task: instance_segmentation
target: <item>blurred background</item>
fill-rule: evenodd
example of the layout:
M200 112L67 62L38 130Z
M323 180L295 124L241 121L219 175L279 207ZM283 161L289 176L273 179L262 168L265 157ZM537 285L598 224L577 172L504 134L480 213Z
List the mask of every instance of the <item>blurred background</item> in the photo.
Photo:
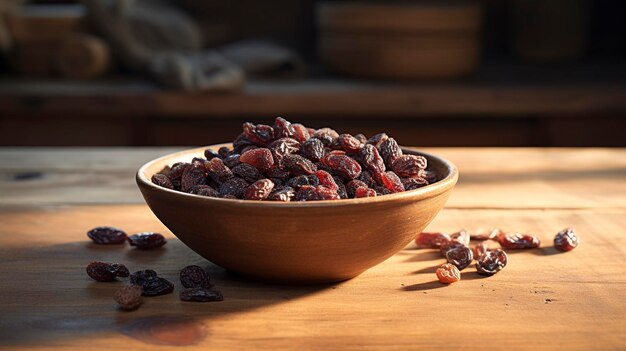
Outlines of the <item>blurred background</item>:
M232 140L239 132L243 121L271 124L275 115L316 128L330 126L341 132L373 134L384 130L406 146L626 146L626 0L595 0L368 1L360 0L326 1L304 0L142 0L20 1L0 0L0 146L132 146L205 145Z

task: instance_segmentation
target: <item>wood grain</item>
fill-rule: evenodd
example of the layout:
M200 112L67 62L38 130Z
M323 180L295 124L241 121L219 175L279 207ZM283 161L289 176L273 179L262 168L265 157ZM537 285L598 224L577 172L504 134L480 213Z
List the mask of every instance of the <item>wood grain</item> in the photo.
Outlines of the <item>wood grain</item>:
M473 149L451 148L424 148L423 150L443 157L455 163L460 170L460 180L447 205L448 208L626 208L626 153L626 149L577 149L495 148ZM150 160L180 149L174 148L95 148L89 149L67 148L54 149L44 148L3 148L0 152L0 206L58 204L89 204L144 203L134 181L134 174L141 165Z
M105 224L117 225L131 232L147 230L161 231L172 237L145 206L139 205L0 209L0 277L3 292L0 297L0 349L53 349L136 350L171 344L186 344L188 349L286 349L311 350L326 349L369 350L446 349L541 350L620 350L626 348L623 319L626 312L626 281L624 274L626 238L621 232L626 225L625 211L613 209L576 210L444 210L431 225L429 229L451 231L461 227L498 226L538 233L545 244L542 249L510 254L510 262L506 269L491 278L480 278L471 267L463 271L463 281L451 286L443 286L434 281L433 268L442 261L436 252L408 248L353 280L337 284L313 287L291 287L264 285L244 280L206 262L173 238L163 249L155 252L134 251L126 247L96 247L86 242L85 231L93 226ZM116 310L110 295L123 283L94 283L84 274L84 266L93 259L125 262L131 270L154 268L167 278L177 282L177 271L186 264L200 264L208 268L225 297L225 302L204 304L182 303L173 295L149 298L137 312L127 313ZM578 228L582 244L571 253L559 254L550 246L553 233L568 225ZM161 321L160 327L151 317ZM168 328L169 333L157 330Z

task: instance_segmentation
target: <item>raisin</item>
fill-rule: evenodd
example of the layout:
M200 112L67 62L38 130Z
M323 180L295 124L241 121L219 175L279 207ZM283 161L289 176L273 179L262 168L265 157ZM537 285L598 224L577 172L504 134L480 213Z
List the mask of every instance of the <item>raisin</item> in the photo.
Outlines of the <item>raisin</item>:
M440 254L444 257L446 257L448 251L459 248L460 247L466 247L465 245L459 242L455 241L449 241L442 244L439 249L440 249Z
M355 179L350 181L346 184L346 190L349 197L354 198L355 196L355 192L357 188L362 187L368 188L368 185L360 180Z
M265 125L259 124L257 125L247 122L243 124L243 131L246 137L254 144L258 146L266 146L274 140L274 131L272 127Z
M363 182L369 187L371 188L375 186L376 184L376 182L369 171L362 171L360 175L355 179L357 179Z
M238 198L235 196L230 194L226 194L224 195L220 195L220 198L227 199L233 199L237 200Z
M294 198L297 201L309 201L318 200L317 195L315 191L316 188L314 186L306 185L305 186L301 186L297 191Z
M295 133L295 129L290 122L281 117L277 117L273 125L274 135L276 139L283 138L293 138Z
M87 232L87 236L96 244L107 245L122 244L126 242L127 236L125 232L120 229L113 227L105 226L101 226L92 229Z
M208 288L212 287L208 273L201 267L196 265L191 265L183 268L180 273L180 280L182 285L186 288L195 288L199 287Z
M142 301L143 288L138 285L133 284L124 287L116 291L114 295L114 298L118 305L120 309L127 311L131 311L137 309L141 305Z
M265 172L271 169L274 165L274 161L272 153L269 149L265 148L256 148L258 149L249 150L240 155L240 162L249 164L257 168L261 172Z
M129 277L129 271L125 265L115 263L99 262L91 262L86 268L87 274L93 279L100 282L108 282L116 280L116 277Z
M207 160L210 160L217 157L218 158L222 158L222 156L217 152L212 149L209 148L204 151L204 155Z
M447 262L456 266L460 270L462 270L470 265L473 259L473 253L471 249L465 246L459 246L454 248L447 251L446 256Z
M469 246L470 242L470 236L467 231L463 230L460 230L460 231L450 234L450 240L454 242L458 242L466 246Z
M220 158L224 158L230 154L231 150L229 147L225 146L218 148L218 154L222 157Z
M358 187L355 191L355 198L371 197L375 197L377 196L377 192L373 189L366 187L360 186L362 187Z
M315 172L315 176L319 179L319 184L335 191L337 191L338 187L333 178L331 174L323 170L319 170Z
M213 180L219 184L220 184L231 178L235 177L234 176L230 168L225 165L222 159L218 158L213 158L205 165L208 176Z
M361 162L365 169L367 169L371 174L376 175L380 174L386 171L386 168L383 160L378 151L375 147L370 144L365 144L360 150L359 154Z
M457 282L461 280L461 274L458 268L451 264L447 263L439 266L439 267L436 271L436 275L439 281L444 284L449 284Z
M301 144L300 149L300 154L305 157L314 162L318 162L323 158L325 154L325 150L322 141L316 138L311 138Z
M378 186L378 185L373 188L377 194L378 195L380 196L385 195L392 194L393 192L383 186Z
M151 179L152 183L153 183L159 186L169 189L174 189L174 186L170 179L164 174L154 174Z
M154 296L172 293L174 289L174 284L163 278L157 276L156 272L152 270L146 270L142 271L138 271L131 274L130 278L131 284L140 285L143 289L143 296Z
M193 188L190 192L192 194L209 197L219 197L219 193L215 189L208 185L198 185Z
M342 178L338 176L333 176L334 181L337 186L337 192L341 199L347 199L348 197L347 191L346 187L343 182L343 178Z
M150 232L144 232L128 236L128 241L130 245L142 250L147 249L145 250L153 249L161 247L167 243L167 241L164 236L158 233Z
M404 187L401 180L396 173L391 171L380 174L383 186L391 192L394 193L405 191Z
M480 229L475 232L470 234L470 239L473 240L481 241L488 240L492 240L496 239L497 235L501 233L503 233L503 231L497 228L493 229L488 229L490 230Z
M483 243L481 242L473 247L473 253L476 260L477 260L485 254L487 250L487 246Z
M275 163L281 164L284 156L291 154L296 153L300 150L300 143L294 139L290 138L283 138L276 140L269 144L267 148L271 150Z
M222 183L219 189L220 197L224 197L228 195L233 196L236 198L242 198L245 190L249 185L245 180L241 178L236 177L226 181L226 182Z
M181 190L184 192L190 192L194 186L206 184L205 170L200 167L192 165L192 166L186 168L183 173L181 179ZM211 162L215 160L221 162L221 160L215 157Z
M436 173L432 171L425 170L421 170L418 176L421 178L425 179L430 184L431 184L437 181L438 178Z
M240 158L240 154L236 153L234 153L224 158L223 161L224 165L231 169L235 167L236 165L241 164Z
M316 172L317 168L314 163L307 159L299 155L291 154L293 155L286 155L283 159L283 164L286 170L291 174L295 176L302 175L310 175Z
M339 200L340 198L339 194L337 193L336 189L333 189L320 185L316 187L315 186L315 191L316 199L319 200Z
M390 168L394 160L404 154L394 138L389 138L380 143L379 151L380 155L383 159L385 164Z
M406 191L413 190L429 185L428 181L422 178L418 177L416 178L401 178L402 183Z
M245 163L240 163L242 164L237 165L231 169L232 174L239 177L244 179L247 183L253 183L261 178L261 175L257 168L249 164Z
M268 197L267 200L274 201L278 201L287 202L292 201L295 197L295 192L293 188L289 187L285 188L283 188L280 190L272 192Z
M301 124L292 124L293 130L294 128L294 133L293 138L297 140L298 142L303 143L307 141L311 136L311 135L306 127Z
M427 165L427 160L423 156L409 155L401 155L394 160L391 167L394 172L398 175L402 177L415 177L419 176L421 170L425 169Z
M182 175L187 168L192 166L191 165L190 163L178 163L173 165L171 169L167 175L170 179L175 189L180 190L181 186L181 179Z
M538 237L532 235L519 233L509 234L503 232L497 235L497 239L502 248L509 249L529 249L536 248L540 246L540 241Z
M447 234L435 232L423 232L418 234L415 240L416 245L420 248L439 248L450 241L450 237Z
M332 171L337 173L343 177L347 179L354 179L360 175L362 169L358 162L351 158L345 155L328 154L322 158L321 162L330 168Z
M385 133L380 133L373 136L367 140L367 144L370 144L377 148L379 148L382 143L383 142L389 138L387 134Z
M242 149L248 146L254 145L252 141L247 137L245 133L241 133L233 142L233 153L238 153L240 154Z
M269 170L265 173L268 178L271 178L278 186L278 184L275 179L279 179L281 184L282 183L286 182L289 178L289 172L279 167L276 166Z
M555 248L561 251L565 252L570 251L577 247L579 242L576 234L574 229L570 228L567 228L557 233L554 239L554 244Z
M220 291L208 289L203 287L197 287L195 288L189 288L181 291L179 296L182 301L204 302L223 301L223 296Z
M334 142L333 147L344 151L347 153L357 153L360 149L362 143L356 138L349 134L341 134L336 138Z
M364 134L360 133L353 136L362 144L363 144L367 143L367 139Z
M485 253L481 256L477 258L476 268L478 274L490 276L495 274L501 270L506 266L508 258L506 253L500 249L487 249Z
M274 184L271 180L267 179L261 179L252 184L246 188L243 198L247 200L263 200L267 198L274 188Z
M338 136L340 135L334 130L329 128L323 128L316 130L313 136L318 139L322 141L322 142L325 146L330 147Z
M194 157L191 162L192 166L201 168L202 169L204 168L206 163L208 162L206 159L198 157Z

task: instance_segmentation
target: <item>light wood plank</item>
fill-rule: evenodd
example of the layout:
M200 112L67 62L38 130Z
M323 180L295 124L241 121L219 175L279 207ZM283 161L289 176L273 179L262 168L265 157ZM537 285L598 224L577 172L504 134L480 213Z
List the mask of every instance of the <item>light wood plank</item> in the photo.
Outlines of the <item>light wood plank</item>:
M237 349L315 350L320 349L372 350L425 349L457 350L461 349L520 350L552 349L559 350L621 350L626 348L623 317L626 313L625 236L621 234L626 224L625 211L616 209L592 210L444 210L428 229L450 231L463 227L494 226L537 233L545 243L542 249L511 254L507 268L493 277L480 279L471 268L465 269L462 282L446 287L434 281L433 267L442 262L437 253L410 247L353 280L328 286L296 287L262 285L233 276L206 262L173 238L161 252L138 252L127 248L97 247L88 244L84 232L92 226L107 224L121 226L129 231L158 230L170 235L144 205L102 206L59 207L22 210L0 209L0 279L3 283L0 299L0 349L52 349L135 350L158 346L125 334L129 325L141 318L166 315L184 319L204 334L186 349L232 350ZM136 312L127 313L116 311L110 295L123 283L94 283L84 274L84 266L92 260L112 260L127 263L132 270L154 268L167 278L176 282L177 270L188 264L200 264L208 267L225 297L225 302L205 304L182 303L173 295L151 298ZM550 247L553 233L566 226L574 226L581 236L581 246L570 253L558 254ZM181 328L164 322L166 327L181 332Z
M475 148L427 148L422 150L439 155L454 162L460 170L460 180L448 203L448 207L461 208L626 208L626 149ZM144 203L134 181L134 175L139 166L152 159L179 149L173 148L63 148L58 149L42 148L5 148L0 150L0 206L18 205L22 206L48 204ZM14 178L35 172L42 176L19 181Z

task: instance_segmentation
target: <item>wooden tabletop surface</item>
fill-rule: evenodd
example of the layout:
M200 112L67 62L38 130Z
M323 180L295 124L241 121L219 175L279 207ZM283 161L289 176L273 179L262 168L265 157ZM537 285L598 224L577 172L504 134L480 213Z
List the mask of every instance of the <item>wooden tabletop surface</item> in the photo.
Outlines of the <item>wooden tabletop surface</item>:
M625 350L626 342L626 149L483 149L451 148L425 149L456 162L462 177L447 206L427 229L439 231L493 227L536 234L543 240L541 249L510 253L508 266L495 276L483 278L470 267L463 271L461 282L446 287L437 282L433 271L442 260L437 252L409 247L353 280L330 285L302 287L267 285L237 277L202 259L181 243L150 213L134 183L134 172L142 163L175 149L156 148L52 149L4 149L0 149L0 349L60 349L127 350L167 348L221 350L282 349L307 350L405 350L409 349L492 350ZM95 283L84 274L84 266L93 260L120 261L133 270L152 268L176 284L178 270L187 264L205 265L225 298L224 302L199 304L178 301L177 294L145 299L144 305L134 312L118 312L111 294L125 282ZM160 231L171 239L164 249L154 252L133 251L126 247L97 247L88 242L85 231L99 225L114 225L131 232ZM568 225L577 229L582 244L574 251L561 254L551 247L554 234Z

